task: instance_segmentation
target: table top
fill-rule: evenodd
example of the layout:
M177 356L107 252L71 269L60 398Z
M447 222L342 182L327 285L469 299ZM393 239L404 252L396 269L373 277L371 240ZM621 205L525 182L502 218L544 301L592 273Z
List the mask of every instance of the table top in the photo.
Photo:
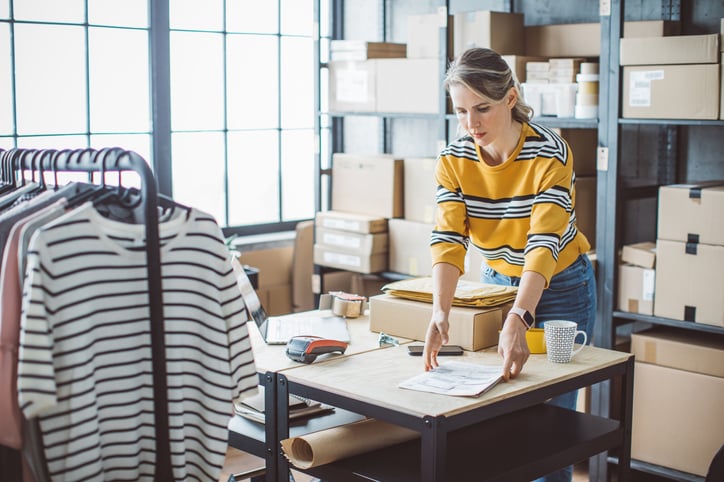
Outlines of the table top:
M255 323L249 321L248 325L257 371L261 373L272 372L277 372L305 365L290 359L286 356L286 345L267 345L263 339ZM347 318L347 326L350 333L350 342L343 356L379 349L379 334L369 330L369 320L368 312L358 318ZM332 315L331 310L313 310L280 316L284 318L317 316L323 317ZM314 364L340 357L339 354L329 354L318 357ZM410 342L410 339L395 337L401 344Z
M480 397L460 397L423 392L398 388L400 382L419 374L424 370L422 358L408 355L405 345L400 345L327 360L322 363L315 363L308 365L298 365L293 369L283 371L288 382L293 382L415 416L451 416L494 403L624 362L633 355L627 353L588 346L584 347L569 363L561 364L549 362L545 355L531 355L519 376L507 382L502 382ZM463 356L450 357L451 360L490 365L502 365L502 360L497 351L497 346L477 352L465 352Z

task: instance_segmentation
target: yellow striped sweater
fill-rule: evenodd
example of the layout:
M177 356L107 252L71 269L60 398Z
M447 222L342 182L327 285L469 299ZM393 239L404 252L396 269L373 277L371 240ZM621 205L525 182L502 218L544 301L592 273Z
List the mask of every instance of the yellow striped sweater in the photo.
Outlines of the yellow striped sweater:
M449 144L440 154L435 173L437 186L436 197L438 207L436 224L431 236L431 251L433 264L444 262L455 265L463 272L466 251L470 243L481 252L490 267L503 275L520 277L524 271L535 271L544 276L547 285L551 277L566 268L581 254L590 249L590 243L576 227L575 202L575 175L573 169L573 155L566 141L546 127L533 123L525 123L518 144L508 160L498 166L489 166L483 160L478 147L468 135Z

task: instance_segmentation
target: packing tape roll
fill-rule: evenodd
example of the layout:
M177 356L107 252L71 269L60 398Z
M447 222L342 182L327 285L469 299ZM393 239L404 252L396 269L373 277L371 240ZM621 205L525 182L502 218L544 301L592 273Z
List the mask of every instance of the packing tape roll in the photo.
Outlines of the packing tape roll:
M338 296L333 296L331 311L334 315L347 318L354 318L359 317L362 313L363 302L359 300L350 300L344 299Z

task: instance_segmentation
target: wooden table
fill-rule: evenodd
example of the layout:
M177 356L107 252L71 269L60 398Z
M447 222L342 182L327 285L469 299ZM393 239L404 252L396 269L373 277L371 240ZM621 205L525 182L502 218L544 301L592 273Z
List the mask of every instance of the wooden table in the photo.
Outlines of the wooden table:
M279 398L276 389L279 374L287 370L306 365L290 360L285 354L286 345L266 345L257 327L252 321L248 323L257 371L260 377L260 384L265 390L265 414L272 414L263 425L248 420L240 416L233 416L229 423L229 446L264 458L267 467L266 480L281 479L288 482L287 466L282 466L283 476L278 476L280 449L276 442L280 431L277 425L276 412ZM350 332L350 342L344 355L335 354L321 355L314 363L315 367L333 360L380 348L379 343L379 334L369 331L369 319L366 314L357 318L347 318L347 325ZM289 427L285 416L284 431L293 435L307 433L360 420L365 416L339 408L330 414L306 419ZM312 311L283 315L282 318L318 316L330 316L331 310L314 310ZM399 338L400 343L409 343L409 339Z
M276 400L284 400L291 392L369 417L420 431L420 439L303 471L327 481L436 481L529 480L614 448L619 451L618 481L629 479L633 373L633 358L630 354L586 346L569 364L555 364L547 361L545 355L532 355L520 376L510 382L499 384L480 398L456 397L399 389L399 382L420 373L423 364L419 357L410 357L402 346L357 353L318 364L299 366L277 373ZM621 420L613 420L551 406L543 403L553 396L615 378L622 378ZM495 348L480 352L468 352L455 360L495 365L502 362ZM286 404L277 403L277 442L291 436L287 422L288 410ZM286 480L288 464L284 457L278 457L277 480Z

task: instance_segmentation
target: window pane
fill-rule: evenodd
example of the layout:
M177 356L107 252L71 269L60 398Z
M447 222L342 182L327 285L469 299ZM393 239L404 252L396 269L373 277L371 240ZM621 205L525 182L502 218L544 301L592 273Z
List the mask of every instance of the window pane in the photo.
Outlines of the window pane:
M148 36L146 31L138 30L103 28L89 28L90 68L90 92L91 132L146 132L150 130L150 110L148 56Z
M229 176L229 223L233 226L261 223L278 222L279 203L278 199L279 193L278 184L279 180L278 159L278 131L255 131L229 133L229 160L228 164Z
M148 12L149 9L148 0L88 0L88 16L90 24L148 28L149 25Z
M10 0L0 0L0 18L4 19L8 19L9 17L9 4Z
M14 17L18 20L27 20L57 22L63 22L82 23L85 19L85 0L15 0L13 4L14 8Z
M86 116L85 45L83 27L16 24L15 28L16 68L17 130L23 134L73 133L86 132Z
M214 133L180 133L172 134L173 184L173 198L181 204L198 208L215 217L218 223L224 225L225 217L224 148L224 138L222 133Z
M172 129L177 130L210 129L220 129L224 128L223 49L223 38L221 34L171 32L171 85Z
M313 32L313 26L314 20L312 0L281 0L281 33L284 35L301 35L312 36Z
M11 67L9 25L7 24L0 24L0 114L0 134L13 134L12 82L12 71Z
M227 80L228 123L229 129L245 129L252 128L261 129L278 127L278 81L276 57L278 51L276 37L249 35L229 35L227 46Z
M134 151L146 160L151 168L153 167L151 149L151 136L148 134L116 134L112 135L92 135L90 138L90 144L92 148L99 149L106 147L120 147L124 149Z
M169 0L169 16L170 28L175 29L204 30L223 31L223 0Z
M12 149L14 146L14 142L13 138L9 137L0 137L0 148L7 150Z
M45 136L23 137L18 137L18 148L24 148L51 149L75 149L88 147L87 137L83 135L70 135L68 136Z
M286 131L282 137L282 198L283 202L282 221L288 221L302 219L310 219L314 217L314 134L313 129L298 131Z
M281 91L282 121L282 128L312 128L314 122L313 83L313 43L311 39L305 38L282 38L281 65L282 70L281 75L282 82Z
M278 6L277 1L268 0L264 1L252 0L227 0L226 6L227 10L226 27L227 31L232 32L265 33L275 34L278 33Z

